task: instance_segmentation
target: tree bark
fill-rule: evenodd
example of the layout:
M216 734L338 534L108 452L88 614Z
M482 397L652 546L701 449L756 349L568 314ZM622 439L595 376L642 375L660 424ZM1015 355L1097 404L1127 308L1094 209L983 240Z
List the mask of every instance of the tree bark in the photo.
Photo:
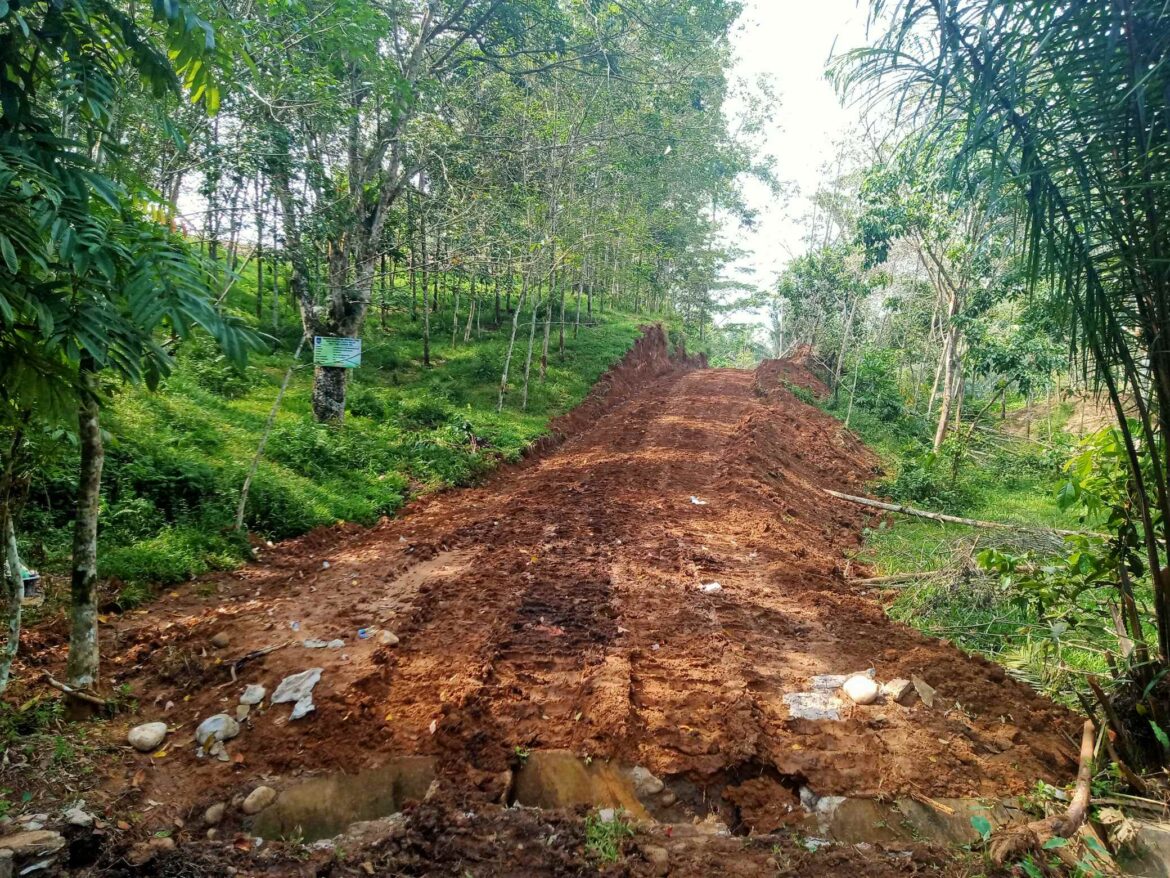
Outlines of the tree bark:
M0 499L0 573L5 583L5 593L8 610L7 637L4 651L0 655L0 695L6 690L10 676L11 666L18 652L24 589L12 513L7 497Z
M312 405L315 417L318 422L342 422L344 418L348 369L329 366L319 366L315 368L312 395Z
M97 534L101 479L104 456L100 422L100 407L96 394L96 378L92 371L92 362L83 361L81 368L86 392L79 406L80 464L72 557L71 596L71 631L66 673L68 684L79 689L96 688L98 683L99 659L97 604Z

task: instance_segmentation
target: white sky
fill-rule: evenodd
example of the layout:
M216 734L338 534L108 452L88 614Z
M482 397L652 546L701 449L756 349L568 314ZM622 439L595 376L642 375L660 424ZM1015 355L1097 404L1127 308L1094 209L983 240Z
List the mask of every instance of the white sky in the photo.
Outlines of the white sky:
M797 186L793 198L777 200L764 186L750 180L744 185L748 203L759 211L758 227L750 231L741 229L729 218L724 234L749 254L729 269L729 274L761 287L770 285L785 263L803 251L801 218L809 211L807 198L815 191L822 166L835 155L833 145L857 122L856 110L842 108L830 83L824 77L825 64L833 51L839 53L865 44L866 0L748 0L733 42L737 56L734 76L754 81L762 74L770 76L780 102L764 148L776 158L776 176Z

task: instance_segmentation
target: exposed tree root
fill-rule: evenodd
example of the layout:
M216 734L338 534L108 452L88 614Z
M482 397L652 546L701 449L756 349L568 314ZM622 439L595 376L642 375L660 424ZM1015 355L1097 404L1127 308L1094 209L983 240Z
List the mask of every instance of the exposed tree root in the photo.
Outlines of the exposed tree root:
M995 865L1001 867L1010 862L1017 861L1030 854L1039 854L1051 838L1069 838L1076 834L1084 822L1090 800L1095 746L1095 728L1093 722L1087 719L1083 728L1079 768L1074 795L1065 814L1046 818L1018 827L1010 827L992 836L989 843L989 857ZM1076 861L1072 851L1060 846L1052 850L1062 861L1070 857L1069 865L1074 865Z

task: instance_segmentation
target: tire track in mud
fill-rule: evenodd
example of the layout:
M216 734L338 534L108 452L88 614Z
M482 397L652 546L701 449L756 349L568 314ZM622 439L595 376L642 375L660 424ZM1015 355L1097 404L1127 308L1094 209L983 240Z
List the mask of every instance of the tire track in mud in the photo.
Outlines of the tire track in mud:
M878 796L914 791L936 796L1003 795L1025 791L1039 779L1061 782L1075 770L1075 755L1063 735L1077 721L990 664L889 620L880 604L846 582L847 554L859 547L865 514L822 493L824 486L856 492L873 472L874 459L838 422L787 392L785 382L817 384L798 364L767 362L756 371L672 369L646 350L653 368L629 362L615 372L616 404L591 409L591 423L544 457L494 477L481 487L435 496L369 531L293 543L273 562L224 579L214 609L182 595L174 603L189 642L205 642L211 631L225 626L240 650L263 648L280 632L275 621L257 632L251 618L305 618L316 638L376 625L395 629L402 642L394 647L363 640L336 657L283 648L253 663L239 682L273 682L312 661L325 667L316 714L293 725L270 713L254 718L235 746L247 750L248 775L341 767L352 772L404 754L436 754L444 770L493 797L504 793L516 748L557 748L638 765L720 795L724 787L809 783L819 794ZM794 719L782 699L817 673L850 673L870 667L883 679L919 673L962 708L947 712L891 704L848 710L839 722ZM167 789L170 802L194 801L234 782L215 767L184 758L155 766L147 784ZM213 695L161 682L147 658L136 678L196 717L221 709ZM698 586L719 581L723 591L707 596Z

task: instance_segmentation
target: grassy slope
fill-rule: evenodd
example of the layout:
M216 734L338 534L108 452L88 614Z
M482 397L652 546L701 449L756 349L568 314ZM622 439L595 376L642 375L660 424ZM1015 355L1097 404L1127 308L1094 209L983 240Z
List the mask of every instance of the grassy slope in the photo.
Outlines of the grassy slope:
M888 608L891 616L933 636L944 637L969 650L991 656L1034 685L1069 700L1086 672L1100 673L1106 669L1103 649L1116 647L1098 636L1073 629L1058 641L1051 636L1051 629L1014 600L1014 591L993 581L946 576L900 585ZM972 518L1074 529L1084 526L1072 515L1059 510L1055 497L1060 484L1059 452L1044 454L1038 446L1022 439L995 446L977 442L981 456L965 460L959 468L955 500L940 510ZM868 532L859 559L873 566L875 575L943 570L984 548L995 547L1021 555L1025 537L1017 532L981 530L895 515ZM886 474L872 488L880 494L884 484L897 479L899 471L915 463L908 450L921 426L862 416L851 423L881 458ZM910 503L938 511L937 503ZM1042 435L1051 435L1045 423Z
M451 305L432 317L432 368L422 366L422 321L409 318L408 291L399 284L384 331L372 311L364 340L363 365L352 373L347 420L341 428L315 425L310 411L311 368L299 368L287 393L250 493L246 524L253 532L275 540L341 521L371 522L397 509L414 493L470 483L502 461L516 460L527 446L546 431L549 420L578 403L603 371L620 359L638 335L639 318L622 314L594 315L598 325L582 328L576 340L568 326L565 357L559 358L554 326L547 380L539 382L535 362L527 411L520 411L518 392L527 334L521 332L512 371L514 392L501 414L495 411L499 378L511 323L490 329L491 309L485 309L482 336L462 343L465 295L457 345L451 346ZM248 548L230 529L241 486L297 338L296 315L285 306L270 350L254 355L244 374L224 363L207 339L192 338L181 346L176 370L158 392L115 387L104 425L109 433L100 539L100 572L120 583L123 604L145 598L149 584L175 582L211 569L235 566ZM41 474L21 524L26 557L47 571L63 570L68 558L70 501L76 469L76 455L67 449ZM232 289L230 304L243 314L254 307L254 278L249 271ZM270 314L262 328L271 333Z

